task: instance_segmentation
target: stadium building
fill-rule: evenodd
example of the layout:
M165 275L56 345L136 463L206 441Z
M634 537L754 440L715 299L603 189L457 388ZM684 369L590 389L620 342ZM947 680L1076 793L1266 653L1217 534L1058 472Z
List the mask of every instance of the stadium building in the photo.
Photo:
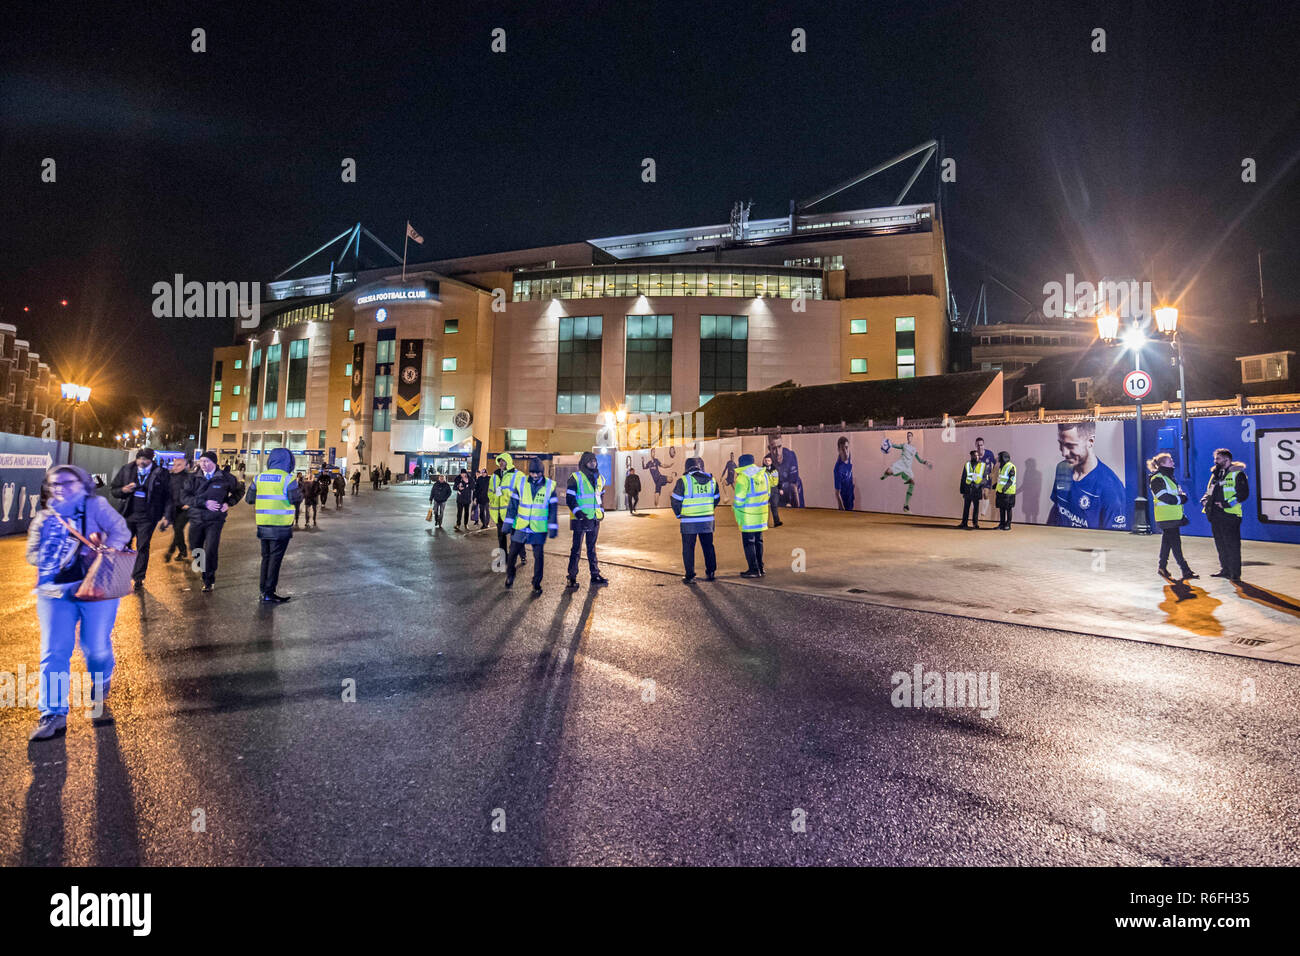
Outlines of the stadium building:
M207 445L258 470L268 451L283 445L297 454L299 467L321 462L387 464L397 474L431 462L458 467L479 452L520 451L566 455L593 447L605 411L690 413L717 393L762 389L788 381L804 385L935 375L947 371L949 299L943 230L934 203L900 205L835 212L811 212L808 207L862 180L863 176L791 209L788 216L750 221L747 208L737 203L728 223L619 236L492 254L409 264L358 223L264 285L258 328L237 330L238 344L214 351Z

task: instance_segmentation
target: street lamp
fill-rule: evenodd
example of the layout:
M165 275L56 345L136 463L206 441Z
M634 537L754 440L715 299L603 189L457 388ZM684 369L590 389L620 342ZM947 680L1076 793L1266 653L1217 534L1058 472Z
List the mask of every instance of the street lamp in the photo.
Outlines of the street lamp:
M1185 382L1184 366L1178 329L1179 310L1171 306L1164 306L1154 310L1157 331L1167 337L1174 352L1175 363L1178 369L1182 440L1182 454L1184 479L1190 478L1190 435Z
M61 393L63 400L71 405L71 415L69 435L68 464L73 464L73 451L75 444L75 423L77 410L81 404L88 402L91 392L91 387L81 386L71 383L61 383Z
M1135 322L1119 334L1119 316L1115 313L1107 310L1097 318L1099 337L1108 345L1118 345L1132 352L1134 363L1134 371L1141 371L1141 351L1147 340L1139 325ZM1148 499L1146 493L1147 486L1144 474L1142 401L1139 397L1136 401L1136 467L1138 495L1135 500L1133 534L1151 534L1151 529L1148 519Z

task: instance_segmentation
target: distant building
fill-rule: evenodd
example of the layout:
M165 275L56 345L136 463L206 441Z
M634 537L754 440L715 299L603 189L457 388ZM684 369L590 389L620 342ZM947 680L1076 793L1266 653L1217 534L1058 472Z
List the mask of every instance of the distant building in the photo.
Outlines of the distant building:
M20 435L41 435L45 418L58 415L56 403L61 401L60 383L52 380L49 367L36 352L32 352L28 341L18 338L16 326L0 323L0 431Z

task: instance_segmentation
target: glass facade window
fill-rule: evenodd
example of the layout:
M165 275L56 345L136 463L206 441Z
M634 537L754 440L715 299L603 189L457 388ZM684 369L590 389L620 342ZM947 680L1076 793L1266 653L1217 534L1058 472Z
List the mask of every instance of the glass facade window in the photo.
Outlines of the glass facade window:
M355 328L353 328L348 330L348 336L347 338L349 342L355 341Z
M289 418L298 418L305 417L305 401L307 382L309 341L305 338L293 340L289 346L289 360L287 372L286 409L285 415Z
M379 432L386 432L390 431L390 409L387 408L375 409L372 430Z
M867 374L867 360L864 358L855 358L851 360L851 365L850 370L851 374Z
M453 429L449 428L440 429L441 433L441 441L449 443L454 440L454 434Z
M395 338L389 338L385 339L380 339L376 344L376 364L390 364L394 362L395 358L395 349L396 343Z
M263 359L263 352L262 348L255 348L252 358L250 390L248 414L248 419L252 421L258 419L258 413L261 367Z
M626 320L626 407L629 412L670 412L671 408L673 315L627 315Z
M238 385L234 385L232 388L233 395L238 396L240 395L242 390L242 386Z
M266 352L265 395L262 405L262 419L275 419L278 414L278 398L281 345L275 344L267 347Z
M896 357L896 370L898 378L915 378L915 317L896 317L896 331L895 335Z
M854 319L850 321L850 334L865 334L867 331L867 319Z
M389 398L392 394L392 374L386 374L384 375L376 375L374 389L374 398Z
M603 316L564 316L558 320L557 414L595 414L599 412L602 352Z
M705 266L697 264L677 272L670 264L652 266L628 267L600 266L516 273L513 283L513 301L640 296L711 296L796 298L802 290L806 298L822 299L822 277L820 269L716 264Z
M455 395L442 395L440 398L440 409L445 410L452 410L456 408Z
M274 328L281 329L307 322L332 321L334 314L333 304L329 303L317 303L317 304L298 307L274 315Z
M219 423L221 419L221 410L219 406L212 406L211 424L215 425Z
M453 334L459 332L459 320L455 318L444 320L444 334Z
M444 357L442 360L442 371L457 371L457 357Z
M748 318L742 315L702 315L700 321L700 399L701 405L720 392L747 390L747 348Z
M237 359L233 361L235 370L241 370L243 367L243 359Z
M350 379L353 373L353 363L346 363L345 372L345 376Z
M807 257L788 259L784 260L784 265L788 267L793 266L810 266L832 271L844 269L843 255L822 257Z
M233 422L239 420L239 413L236 411L232 411L229 416L229 420Z
M522 451L526 450L527 438L527 429L506 429L506 451Z
M349 398L343 400L343 412L351 412L351 399Z

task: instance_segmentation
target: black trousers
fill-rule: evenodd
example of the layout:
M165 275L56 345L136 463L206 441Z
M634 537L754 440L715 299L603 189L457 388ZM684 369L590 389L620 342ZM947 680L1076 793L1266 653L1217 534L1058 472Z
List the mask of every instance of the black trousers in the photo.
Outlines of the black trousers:
M769 498L770 525L774 526L781 523L779 516L779 493L774 491Z
M961 522L963 526L968 524L968 518L972 521L974 527L978 527L979 507L981 497L976 497L964 496L963 512Z
M351 487L351 492L354 497L358 494L359 484L360 483L354 482Z
M1186 572L1190 571L1182 550L1180 529L1176 527L1163 529L1160 549L1158 566L1161 571L1166 569L1169 556L1171 552L1182 571Z
M516 559L521 559L521 565L526 563L526 543L519 541L512 541L510 545L509 558L507 568L507 582L513 583L515 576L515 565ZM532 583L535 587L541 585L544 561L543 544L532 544L534 559L534 569L532 577Z
M276 591L282 561L290 541L289 537L282 538L261 538L260 594L266 595Z
M1240 533L1241 519L1235 516L1221 513L1211 513L1210 522L1221 568L1232 580L1241 578L1241 538Z
M629 512L635 512L639 497L639 494L629 494L628 496Z
M682 552L685 577L690 578L695 576L695 552L697 538L703 552L706 575L712 575L716 572L717 564L712 532L704 532L694 533L682 532Z
M596 545L600 527L600 521L592 521L585 529L580 526L573 526L572 531L572 541L567 572L569 579L576 579L583 541L585 537L590 576L594 579L599 576L599 570L596 552Z
M742 543L749 571L763 571L763 532L742 532Z
M484 498L476 498L476 502L478 506L479 518L479 524L481 528L485 528L489 526L491 519L489 504L488 499Z
M204 583L210 585L214 583L218 563L220 539L224 525L224 517L216 520L191 520L189 528L189 543L191 553L200 548L204 551L202 578Z
M310 521L315 522L317 514L317 501L314 499L304 499L303 503L303 508Z
M184 558L188 554L185 533L189 519L189 509L177 510L172 527L172 540L167 553L169 559L174 552Z
M468 526L469 522L470 508L470 502L463 503L458 499L457 503L456 526Z
M999 527L1010 527L1012 523L1012 508L1004 507L999 507Z
M341 507L341 503L343 499L344 495L344 491L341 489L334 491L336 502L336 510Z
M499 521L497 525L498 533L498 547L509 556L512 549L510 539L502 524ZM527 558L526 552L520 551L522 563L526 563Z
M446 501L439 502L434 500L433 504L434 514L434 523L441 527L443 519Z
M128 517L127 522L128 526L134 538L137 554L134 564L132 577L136 582L144 580L149 560L151 540L157 523L145 518Z

